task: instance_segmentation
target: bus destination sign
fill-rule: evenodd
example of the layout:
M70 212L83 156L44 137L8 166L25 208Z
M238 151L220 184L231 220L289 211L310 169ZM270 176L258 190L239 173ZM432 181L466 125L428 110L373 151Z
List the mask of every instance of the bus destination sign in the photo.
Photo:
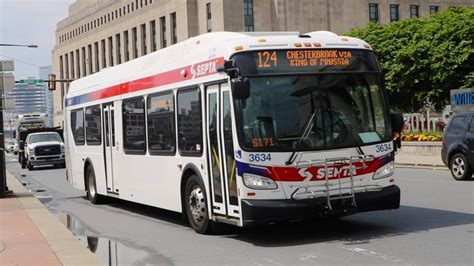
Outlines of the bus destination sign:
M352 57L352 51L336 50L291 50L286 52L284 58L281 58L285 61L284 63L291 67L297 67L320 66L322 67L327 66L345 66L349 65ZM274 67L278 65L278 60L277 51L258 51L258 68Z
M354 72L379 71L377 62L372 52L366 50L346 49L300 49L296 50L266 50L254 51L238 54L233 57L237 65L243 75L262 74L279 74L296 72L300 73L321 72L330 72L349 71Z

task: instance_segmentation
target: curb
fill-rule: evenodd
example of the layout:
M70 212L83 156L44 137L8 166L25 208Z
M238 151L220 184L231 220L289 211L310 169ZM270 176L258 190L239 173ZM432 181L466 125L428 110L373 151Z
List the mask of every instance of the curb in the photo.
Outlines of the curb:
M99 260L92 252L82 245L76 237L58 220L47 210L41 202L37 199L21 184L19 180L6 170L7 183L13 194L21 204L30 218L37 227L50 247L63 265L101 265Z
M441 170L449 170L447 166L443 165L432 164L414 163L395 163L396 168L397 167L404 168L413 168L422 169Z

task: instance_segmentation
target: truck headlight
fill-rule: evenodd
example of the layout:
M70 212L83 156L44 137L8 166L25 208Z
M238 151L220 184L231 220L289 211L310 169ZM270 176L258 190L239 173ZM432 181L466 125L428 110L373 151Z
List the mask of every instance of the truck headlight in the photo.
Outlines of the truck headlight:
M394 173L394 163L393 161L387 164L386 164L378 169L377 170L374 174L373 177L373 179L380 179L389 177L393 175Z
M61 146L61 152L62 154L65 153L65 147L63 146Z
M34 155L34 148L28 148L30 155Z
M249 188L254 189L264 190L277 189L277 185L272 179L265 177L257 175L246 173L244 173L243 176L244 185Z

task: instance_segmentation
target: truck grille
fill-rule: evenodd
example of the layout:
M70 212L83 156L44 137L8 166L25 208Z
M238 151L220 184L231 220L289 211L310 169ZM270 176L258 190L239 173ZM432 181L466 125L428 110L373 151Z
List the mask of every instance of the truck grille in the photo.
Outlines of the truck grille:
M60 145L47 145L49 146L44 146L36 147L35 150L35 155L38 156L53 155L57 155L61 153Z

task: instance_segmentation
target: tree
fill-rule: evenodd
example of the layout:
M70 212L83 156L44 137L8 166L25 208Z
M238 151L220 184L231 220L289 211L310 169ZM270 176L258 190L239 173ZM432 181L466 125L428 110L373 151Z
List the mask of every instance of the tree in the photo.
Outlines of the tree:
M370 23L367 27L353 30L345 34L366 40L373 48L380 61L381 67L384 73L390 101L393 107L405 111L420 111L428 101L439 109L449 102L451 89L468 88L474 87L474 7L461 8L453 7L433 15L417 19L409 19L384 25L376 23Z

